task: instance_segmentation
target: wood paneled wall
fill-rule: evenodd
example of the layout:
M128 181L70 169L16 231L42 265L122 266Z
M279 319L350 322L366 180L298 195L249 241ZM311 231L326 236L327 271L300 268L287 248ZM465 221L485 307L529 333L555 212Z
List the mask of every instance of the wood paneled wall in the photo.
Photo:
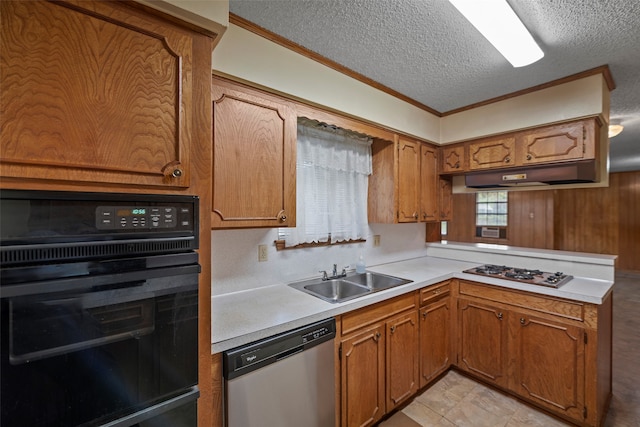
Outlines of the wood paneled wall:
M620 269L640 271L640 171L610 174L610 187L593 189L549 190L514 192L509 193L509 223L507 239L481 239L475 237L475 194L454 194L453 199L453 220L449 223L447 239L452 241L497 243L525 247L552 249L618 255L616 266Z

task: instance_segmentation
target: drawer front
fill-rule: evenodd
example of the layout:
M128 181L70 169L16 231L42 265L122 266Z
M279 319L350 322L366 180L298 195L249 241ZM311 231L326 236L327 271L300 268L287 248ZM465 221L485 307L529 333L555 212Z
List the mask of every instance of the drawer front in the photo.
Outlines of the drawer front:
M584 321L585 317L585 305L581 303L558 299L551 297L544 297L519 291L511 291L499 289L491 286L478 284L461 280L459 291L460 295L466 295L490 300L515 306L533 310L544 313L555 315L574 320Z
M440 283L424 288L420 290L420 306L423 306L431 302L450 294L450 281L445 281L447 282Z
M342 334L345 335L367 325L380 321L389 317L407 310L416 308L416 303L415 292L409 292L410 293L367 307L348 313L342 316Z

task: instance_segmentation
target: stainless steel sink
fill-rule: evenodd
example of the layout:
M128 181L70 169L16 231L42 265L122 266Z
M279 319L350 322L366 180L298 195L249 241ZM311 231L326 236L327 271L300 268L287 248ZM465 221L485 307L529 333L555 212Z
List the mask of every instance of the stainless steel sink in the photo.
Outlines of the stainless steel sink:
M380 274L378 273L366 272L361 274L357 274L353 276L347 277L344 280L364 286L374 291L378 291L409 283L412 281L397 277Z
M371 292L371 290L364 286L341 279L334 279L304 286L304 289L309 293L327 301L332 302L342 302Z
M341 278L326 280L322 280L321 278L292 283L289 286L329 302L334 303L339 303L375 292L412 282L411 280L370 272L366 272L361 274L350 274Z

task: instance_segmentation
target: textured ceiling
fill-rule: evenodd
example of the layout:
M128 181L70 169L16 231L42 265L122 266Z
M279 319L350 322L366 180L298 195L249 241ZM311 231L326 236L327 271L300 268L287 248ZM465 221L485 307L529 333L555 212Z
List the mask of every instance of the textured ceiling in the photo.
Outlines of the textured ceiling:
M624 132L611 141L611 171L640 170L640 0L507 0L545 52L545 57L532 65L514 69L447 0L260 0L230 0L230 12L239 16L440 112L445 112L568 76L603 65L608 65L616 85L611 97L611 119L625 125Z

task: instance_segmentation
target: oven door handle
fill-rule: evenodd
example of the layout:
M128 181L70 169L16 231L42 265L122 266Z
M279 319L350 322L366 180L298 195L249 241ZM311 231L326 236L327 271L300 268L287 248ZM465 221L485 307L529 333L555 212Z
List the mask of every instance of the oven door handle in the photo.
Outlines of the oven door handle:
M201 268L199 264L191 264L193 265L177 266L166 268L161 268L138 270L131 272L104 275L86 276L55 280L37 281L7 286L3 286L0 298L10 298L34 295L40 295L61 292L73 291L76 292L92 292L101 291L103 287L107 289L115 284L142 282L152 279L180 276L200 273Z

